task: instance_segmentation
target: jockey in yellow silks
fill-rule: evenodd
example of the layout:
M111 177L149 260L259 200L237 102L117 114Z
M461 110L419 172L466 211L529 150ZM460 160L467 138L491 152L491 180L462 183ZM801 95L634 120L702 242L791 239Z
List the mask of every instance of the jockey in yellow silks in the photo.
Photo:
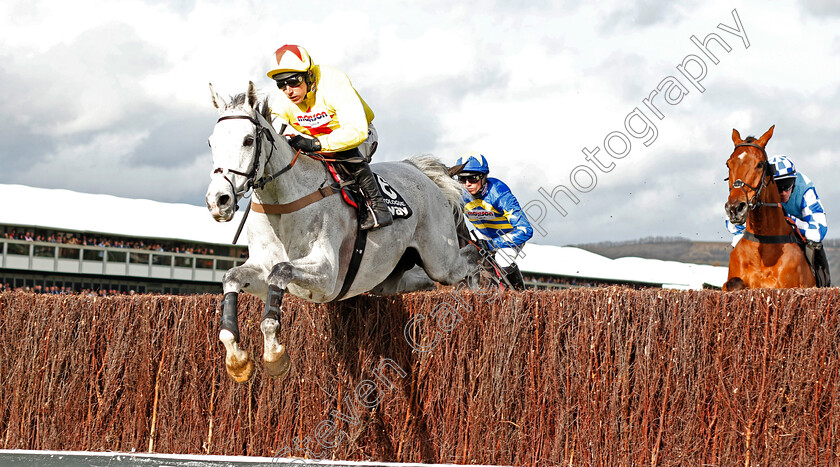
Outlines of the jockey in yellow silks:
M305 48L294 45L284 45L273 53L270 70L266 74L274 80L287 99L278 99L271 108L277 122L286 123L302 134L291 137L288 142L293 148L309 152L332 153L333 158L343 160L342 164L355 179L361 189L371 201L373 215L366 218L362 225L362 229L373 229L389 225L394 221L369 167L368 162L376 149L378 137L373 125L374 113L353 87L348 77L340 71L324 65L315 65Z

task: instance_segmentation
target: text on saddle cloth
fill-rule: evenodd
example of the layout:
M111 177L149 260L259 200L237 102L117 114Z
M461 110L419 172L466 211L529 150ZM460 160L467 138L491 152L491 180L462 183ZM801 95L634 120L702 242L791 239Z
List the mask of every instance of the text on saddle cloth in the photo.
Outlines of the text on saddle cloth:
M412 211L410 207L399 193L385 180L379 175L374 173L376 180L383 195L383 197L393 217L395 218L407 219L412 215Z

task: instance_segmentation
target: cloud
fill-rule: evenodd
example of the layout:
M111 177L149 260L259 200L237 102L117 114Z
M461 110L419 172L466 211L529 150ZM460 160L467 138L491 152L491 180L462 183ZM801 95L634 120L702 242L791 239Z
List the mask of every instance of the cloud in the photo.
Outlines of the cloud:
M181 109L167 109L155 108L152 113L147 114L145 126L149 131L147 136L137 146L126 161L131 168L140 167L156 167L166 170L183 167L194 162L194 155L204 153L209 155L207 140L214 120L202 114Z
M813 15L816 17L833 16L840 16L840 4L831 0L802 0L802 4L806 13Z
M840 192L828 184L836 174L838 117L840 66L837 9L833 2L767 3L759 7L716 2L525 2L365 1L343 5L317 0L306 5L318 15L290 15L283 4L268 2L124 1L81 0L77 2L6 2L0 5L0 137L2 141L0 181L202 205L211 163L206 143L217 115L208 102L208 81L225 95L243 92L250 79L274 98L282 98L263 74L271 52L284 43L304 44L317 61L344 70L375 113L381 146L374 161L398 160L411 155L431 153L450 163L467 150L478 150L489 158L492 173L508 183L523 204L544 199L539 191L566 184L576 167L587 165L597 175L597 186L587 193L576 191L579 204L564 200L567 216L549 210L543 224L550 236L534 240L562 244L657 235L719 240L722 234L723 162L731 149L731 129L757 135L777 123L770 151L787 152L815 182L828 210L840 205ZM604 153L604 139L611 131L625 131L624 118L637 107L649 113L642 102L665 76L682 77L675 67L689 54L703 55L690 40L715 32L727 41L731 52L718 51L720 64L707 63L704 93L692 88L678 105L659 104L665 119L653 119L659 135L649 147L633 137L631 154L615 160ZM748 33L750 48L717 25L734 25L734 7ZM582 148L601 148L600 157L616 166L605 173L586 160Z
M689 13L698 2L671 2L659 0L643 0L630 3L620 2L617 7L613 7L604 17L601 23L602 32L615 33L627 29L650 26L665 22L676 22Z

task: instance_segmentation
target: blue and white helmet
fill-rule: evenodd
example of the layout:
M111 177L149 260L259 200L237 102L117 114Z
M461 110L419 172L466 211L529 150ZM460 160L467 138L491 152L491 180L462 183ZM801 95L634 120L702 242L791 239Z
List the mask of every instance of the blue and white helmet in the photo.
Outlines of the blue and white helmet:
M489 173L489 166L484 156L477 152L470 152L459 157L455 164L457 166L465 162L467 162L460 173L479 173L485 175Z
M774 173L774 180L796 177L796 170L792 161L786 155L778 155L771 158L768 162L773 165Z

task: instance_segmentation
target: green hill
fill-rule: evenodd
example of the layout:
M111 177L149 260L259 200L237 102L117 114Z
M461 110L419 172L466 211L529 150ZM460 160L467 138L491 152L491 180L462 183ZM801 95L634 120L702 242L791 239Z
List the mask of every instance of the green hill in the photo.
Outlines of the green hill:
M574 246L609 258L630 257L636 257L721 266L728 267L729 255L732 249L731 245L726 242L696 242L680 237L646 237L641 239L619 242L607 242L573 245ZM840 239L829 239L824 242L830 266L840 265Z

